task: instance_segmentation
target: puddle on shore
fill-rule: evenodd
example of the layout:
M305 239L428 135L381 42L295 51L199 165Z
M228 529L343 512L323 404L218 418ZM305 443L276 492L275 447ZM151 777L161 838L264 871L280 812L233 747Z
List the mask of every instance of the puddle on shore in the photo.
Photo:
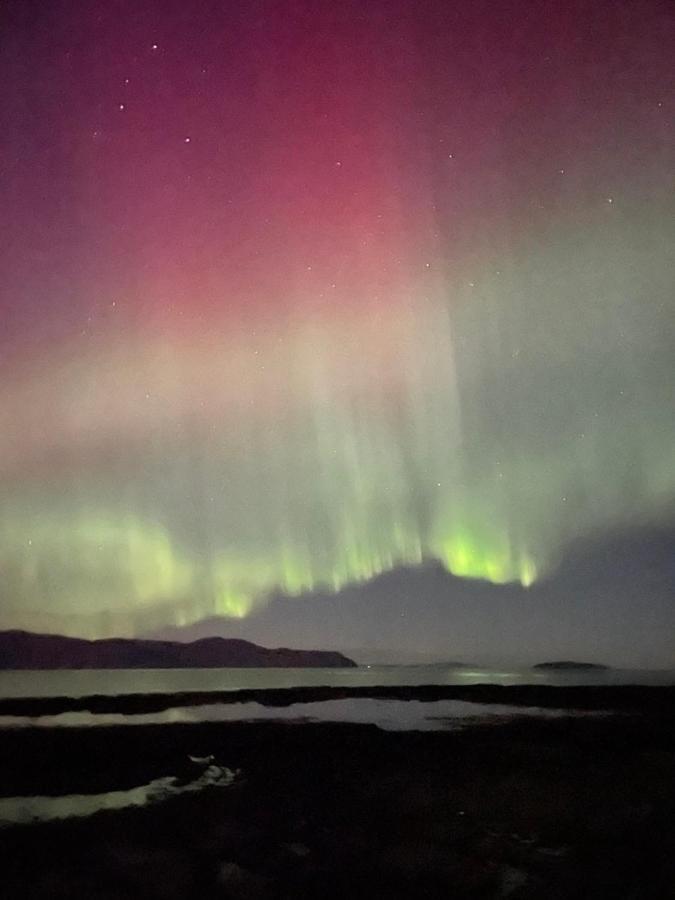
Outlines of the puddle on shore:
M386 731L408 731L454 730L479 724L496 725L524 717L550 718L599 714L580 711L480 703L455 700L423 701L371 698L346 698L314 702L296 703L285 706L265 706L257 702L225 703L170 708L162 711L144 714L96 714L88 712L69 712L54 716L34 717L1 717L0 724L11 727L92 727L109 725L137 725L203 722L251 722L264 721L317 722L338 722L358 724L373 724Z
M163 802L178 795L199 792L209 788L219 788L231 786L238 778L238 773L216 765L210 765L195 779L186 783L173 776L156 779L144 785L127 790L95 794L75 794L51 797L42 796L9 797L0 799L0 826L26 824L79 817L87 817L104 810L119 810L131 807L140 807Z

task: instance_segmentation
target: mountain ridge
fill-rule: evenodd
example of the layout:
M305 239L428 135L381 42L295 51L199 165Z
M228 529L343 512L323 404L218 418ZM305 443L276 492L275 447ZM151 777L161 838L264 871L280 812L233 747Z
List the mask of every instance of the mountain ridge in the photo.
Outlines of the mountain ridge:
M145 668L296 667L355 667L356 663L340 652L321 650L298 650L285 647L268 648L243 639L209 636L190 642L182 642L134 638L107 638L95 640L58 635L34 633L22 630L0 631L0 670L113 669Z

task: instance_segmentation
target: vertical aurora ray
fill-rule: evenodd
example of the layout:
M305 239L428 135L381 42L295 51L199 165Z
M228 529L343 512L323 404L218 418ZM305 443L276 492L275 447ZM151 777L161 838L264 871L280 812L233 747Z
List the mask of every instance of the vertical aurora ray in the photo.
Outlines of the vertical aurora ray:
M136 632L167 621L183 624L211 614L243 617L277 591L296 596L318 588L334 590L396 567L435 557L458 577L528 585L552 571L570 543L631 521L660 521L675 503L672 367L675 351L669 148L664 91L668 42L658 2L621 14L605 4L532 17L514 8L511 26L487 6L374 2L319 11L310 5L268 6L246 16L220 9L206 35L198 17L170 2L151 26L139 15L51 13L73 38L67 59L44 18L18 20L2 74L32 109L10 111L12 140L3 137L11 170L0 362L0 546L5 624L66 621L82 633ZM29 46L41 61L31 75L19 65Z

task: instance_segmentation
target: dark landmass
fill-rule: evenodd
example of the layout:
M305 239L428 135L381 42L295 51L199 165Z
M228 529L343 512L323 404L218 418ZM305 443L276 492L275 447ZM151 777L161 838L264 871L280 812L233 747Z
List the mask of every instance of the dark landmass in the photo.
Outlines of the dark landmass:
M339 652L314 650L270 649L243 640L212 637L188 643L117 638L92 641L56 635L35 634L23 631L0 631L0 669L37 670L72 669L186 668L251 667L355 667L355 663Z
M183 771L188 754L203 757L213 754L222 765L242 770L242 780L232 788L215 788L141 809L99 813L91 818L0 829L3 894L13 900L132 900L191 900L293 898L446 898L547 900L672 898L675 881L675 720L672 703L661 711L592 718L517 721L497 728L484 726L460 732L391 733L366 725L263 723L213 723L81 729L6 729L0 733L0 795L91 793L128 788Z
M594 670L599 671L605 671L610 668L605 665L587 662L565 661L554 661L535 664L532 668L536 670L557 671L573 671L577 670L584 671Z
M267 707L283 707L295 704L352 698L370 698L419 701L458 700L480 703L576 710L595 710L668 712L675 707L675 686L606 685L576 686L474 684L464 685L368 686L332 686L165 693L110 695L94 695L78 697L20 697L0 699L0 726L2 716L52 716L67 712L113 713L130 715L152 713L174 708L206 705L256 702Z

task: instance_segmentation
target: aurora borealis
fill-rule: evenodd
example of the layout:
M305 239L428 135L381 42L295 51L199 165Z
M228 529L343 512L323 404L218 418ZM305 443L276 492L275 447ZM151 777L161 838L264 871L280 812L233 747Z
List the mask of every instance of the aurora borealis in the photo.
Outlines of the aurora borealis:
M43 4L12 0L2 9L0 376L0 555L2 627L56 628L86 635L131 634L164 624L186 624L214 614L242 618L273 594L338 589L396 567L436 557L456 576L529 586L553 572L571 544L626 526L670 524L675 510L675 363L673 71L674 17L666 2L388 2L114 3Z

